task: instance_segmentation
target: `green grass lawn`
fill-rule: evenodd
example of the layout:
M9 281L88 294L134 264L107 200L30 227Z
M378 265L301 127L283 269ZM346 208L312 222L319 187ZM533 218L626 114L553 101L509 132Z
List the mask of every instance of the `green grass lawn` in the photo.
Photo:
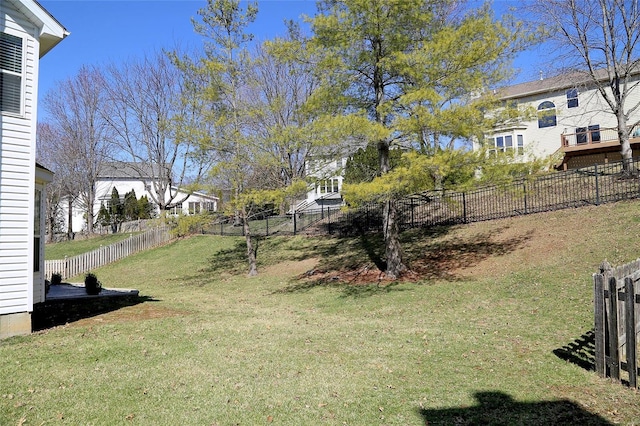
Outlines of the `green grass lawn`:
M639 257L640 213L638 202L572 210L403 234L405 254L415 274L413 282L376 282L374 270L380 248L377 237L342 239L297 237L263 239L259 246L260 276L246 278L243 239L200 235L132 256L95 272L106 287L138 288L144 302L33 334L0 341L0 424L260 425L326 425L640 424L640 403L637 392L554 355L593 328L591 275L605 258L615 266Z
M81 239L56 243L47 244L45 250L45 260L62 259L66 256L70 257L85 253L123 240L130 237L132 233L118 233L114 234L100 235L85 239Z

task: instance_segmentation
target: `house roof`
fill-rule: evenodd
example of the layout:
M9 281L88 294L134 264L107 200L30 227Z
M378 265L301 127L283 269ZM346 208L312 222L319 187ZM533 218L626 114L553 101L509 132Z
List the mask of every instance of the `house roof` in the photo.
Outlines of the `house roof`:
M39 180L48 183L52 181L53 179L54 173L48 169L37 162L35 163L36 169L36 180Z
M547 78L522 83L498 89L496 92L500 99L506 100L510 99L521 98L527 96L583 86L593 81L591 75L585 71L573 71ZM601 69L596 72L597 80L602 81L608 80L609 76L606 69ZM632 75L640 74L640 70L632 72Z
M199 191L191 191L190 194L193 195L200 197L204 199L209 199L213 201L215 200L219 200L219 197L212 195ZM179 191L184 193L188 193L190 191L186 191L178 187L172 186L171 189L175 191Z
M108 163L103 163L98 174L98 178L121 178L144 179L157 179L161 176L160 171L160 167L154 164L147 163L127 162L110 162Z
M40 30L39 37L39 57L42 57L63 39L70 34L63 25L58 22L48 11L35 0L7 0L18 10L32 23Z

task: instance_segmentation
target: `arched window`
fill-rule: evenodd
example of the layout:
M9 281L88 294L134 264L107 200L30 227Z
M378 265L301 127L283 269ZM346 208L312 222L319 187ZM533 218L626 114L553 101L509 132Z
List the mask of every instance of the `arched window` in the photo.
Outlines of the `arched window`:
M539 128L551 127L556 126L556 108L553 102L548 101L544 101L537 107L538 113L538 122Z

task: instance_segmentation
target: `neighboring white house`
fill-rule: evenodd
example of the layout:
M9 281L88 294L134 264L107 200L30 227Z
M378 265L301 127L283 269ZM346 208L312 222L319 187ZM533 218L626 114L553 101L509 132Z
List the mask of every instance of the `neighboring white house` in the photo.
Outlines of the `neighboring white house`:
M0 0L0 338L31 333L31 314L34 304L44 301L44 221L43 207L45 184L51 180L51 172L35 164L39 59L70 33L34 0Z
M560 167L565 169L582 167L621 159L616 127L617 119L597 89L581 73L571 73L519 84L503 88L497 92L501 100L515 103L522 109L528 109L534 114L530 120L516 120L494 129L487 134L489 148L499 151L514 150L521 155L532 155L540 159L556 153L562 153L564 158ZM627 109L640 102L640 88L636 87L627 100ZM639 152L640 134L633 129L631 142L635 157ZM640 118L640 111L635 111L629 118L629 123L636 123ZM640 72L634 76L633 84L637 84L640 79Z
M150 165L117 162L115 163L107 163L102 166L96 182L96 196L94 202L94 213L97 214L102 204L108 207L114 187L118 191L120 198L124 200L125 194L133 190L138 199L145 195L152 204L156 215L160 213L158 206L154 203L151 194L154 190L153 185L159 173L154 173ZM217 211L218 205L218 198L198 191L191 192L172 186L167 191L165 200L169 198L169 190L173 196L175 206L169 210L170 214L177 215L181 214L186 215L208 211L213 212ZM78 200L73 207L72 232L82 232L86 230L85 210ZM64 229L67 229L68 213L67 203L63 202L61 205L65 220Z
M311 177L315 177L316 181L311 185L305 199L297 203L293 210L299 212L331 208L337 208L343 205L343 200L341 195L344 167L346 163L346 158L336 160L326 160L313 159L307 162L306 167L306 174Z

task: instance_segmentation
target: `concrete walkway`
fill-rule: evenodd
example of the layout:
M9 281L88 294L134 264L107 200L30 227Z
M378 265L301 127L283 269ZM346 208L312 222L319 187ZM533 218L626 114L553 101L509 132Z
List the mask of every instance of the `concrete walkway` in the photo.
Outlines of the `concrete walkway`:
M46 301L61 300L86 299L117 297L138 296L139 291L134 289L113 289L103 288L101 292L97 295L90 295L86 293L84 285L80 284L74 284L64 283L62 284L50 286L50 289L46 296Z

